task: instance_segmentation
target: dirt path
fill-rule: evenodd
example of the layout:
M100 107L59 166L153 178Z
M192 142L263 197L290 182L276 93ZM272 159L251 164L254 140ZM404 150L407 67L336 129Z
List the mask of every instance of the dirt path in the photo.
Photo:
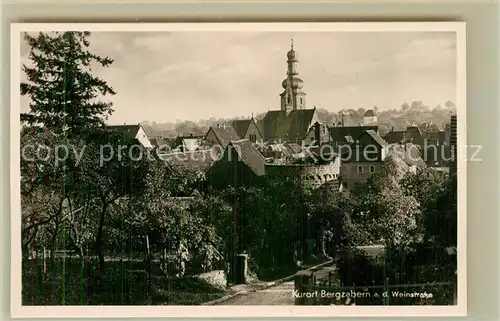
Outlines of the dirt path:
M295 305L295 299L293 295L294 287L294 280L254 292L238 295L226 301L221 302L217 305ZM327 278L330 271L333 271L334 267L330 266L326 266L317 270L315 274L318 280L321 278Z
M238 295L226 301L219 303L219 305L294 305L294 299L292 295L294 288L294 282L290 281L257 292L252 292L245 294Z

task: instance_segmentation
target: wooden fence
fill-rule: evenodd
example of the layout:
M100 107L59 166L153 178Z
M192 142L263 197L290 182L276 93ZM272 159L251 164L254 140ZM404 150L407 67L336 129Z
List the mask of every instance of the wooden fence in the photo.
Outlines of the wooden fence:
M295 289L294 293L295 301L295 305L457 305L456 297L457 289L455 282L444 282L409 284L389 284L389 279L386 278L384 284L378 284L358 286L341 286L337 284L334 273L328 273L327 279L317 280L315 272L305 271L299 271L295 277Z

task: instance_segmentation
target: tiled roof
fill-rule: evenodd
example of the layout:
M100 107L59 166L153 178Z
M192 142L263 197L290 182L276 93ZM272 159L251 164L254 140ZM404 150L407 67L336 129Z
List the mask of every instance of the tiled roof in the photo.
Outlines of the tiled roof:
M137 134L141 127L139 123L134 125L117 125L107 126L107 128L111 130L120 132L133 139L135 139L137 135Z
M232 141L240 140L240 138L234 128L230 126L223 127L219 127L213 126L211 128L219 140L223 147L225 147Z
M386 147L388 145L386 141L381 138L374 130L367 130L365 133L368 135L377 143L382 147Z
M311 123L314 117L315 109L305 109L301 110L292 110L288 116L288 121L289 121L288 125L287 134L290 139L302 139L306 135L309 128L312 124Z
M244 138L247 131L251 122L252 122L252 119L247 119L243 120L234 120L232 124L232 126L240 138Z
M350 143L350 142L358 139L364 132L368 130L372 130L378 133L378 126L337 126L333 127L329 127L328 129L333 142L342 144L343 143Z
M303 151L303 149L299 144L295 143L288 143L284 145L290 150L292 154L296 154L304 152Z
M156 137L154 138L150 138L150 142L153 147L164 146L162 145L167 145L167 144L166 140L160 137Z
M374 116L376 115L374 111L370 109L371 110L367 110L364 114L364 116L365 116L369 117Z
M419 127L417 126L408 126L406 130L406 142L410 142L419 145L423 144L423 136L421 131Z
M259 123L259 128L264 137L265 140L282 139L282 140L297 139L302 139L306 134L312 124L313 118L316 111L315 109L303 109L299 110L292 110L288 116L287 116L285 111L279 110L269 111Z
M265 175L265 164L266 162L264 157L254 146L249 140L243 139L244 140L233 141L228 145L228 149L230 146L234 146L234 149L238 154L240 158L257 176L261 176Z
M422 167L426 165L419 147L417 145L409 143L404 144L391 144L389 148L389 155L395 156L402 160L409 166L417 166Z
M185 171L200 173L205 173L216 160L211 150L198 150L200 151L183 152L179 152L159 155L160 159L164 160L172 171L176 173L181 173Z
M390 144L403 142L404 138L405 140L405 135L406 131L391 131L388 133L383 137L386 142Z
M286 135L288 127L288 120L285 111L277 110L269 111L261 121L259 125L265 140L280 139L278 138L284 139Z
M435 132L430 132L425 134L424 136L426 139L430 139L437 140L441 143L443 143L445 139L445 131L433 131Z

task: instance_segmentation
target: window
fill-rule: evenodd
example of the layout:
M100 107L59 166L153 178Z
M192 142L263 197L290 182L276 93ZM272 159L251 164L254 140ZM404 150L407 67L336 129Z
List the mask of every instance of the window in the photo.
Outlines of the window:
M291 99L290 96L287 96L286 100L288 105L289 104L291 103Z
M303 98L301 96L300 100L300 104L304 103L303 102Z
M357 168L358 173L363 173L363 166L361 165L360 164Z
M374 173L375 171L375 166L374 165L370 165L369 168L370 173Z
M250 134L249 137L250 142L255 143L256 143L257 139L256 135L254 134Z

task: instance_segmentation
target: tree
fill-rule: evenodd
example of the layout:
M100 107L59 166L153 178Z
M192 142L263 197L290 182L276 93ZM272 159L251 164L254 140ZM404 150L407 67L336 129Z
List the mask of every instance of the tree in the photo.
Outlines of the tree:
M114 61L107 57L101 57L92 53L88 49L90 45L89 38L91 32L74 32L55 32L51 34L39 33L37 37L25 33L25 40L30 48L29 58L32 65L23 65L22 69L27 77L27 82L20 84L21 94L31 97L30 112L21 114L21 121L31 125L42 125L56 134L66 133L70 136L76 136L86 129L103 125L108 116L113 112L111 102L99 101L100 96L114 95L115 91L102 79L91 74L91 68L96 64L106 68Z
M356 211L352 218L364 227L377 241L381 242L386 248L391 247L406 248L421 240L422 236L422 227L418 224L421 220L421 207L419 202L414 196L405 194L405 190L400 183L405 172L405 165L394 155L386 159L383 167L374 175L369 180L365 185L355 191L357 200Z
M146 151L133 140L121 133L99 129L90 132L86 149L79 168L73 169L73 173L78 179L77 183L80 190L87 190L92 193L92 197L97 199L100 207L98 217L97 231L95 237L95 249L99 259L101 276L104 272L104 258L103 247L104 237L103 233L105 222L111 206L121 198L141 197L145 189L145 175L150 165L150 161L146 155Z

